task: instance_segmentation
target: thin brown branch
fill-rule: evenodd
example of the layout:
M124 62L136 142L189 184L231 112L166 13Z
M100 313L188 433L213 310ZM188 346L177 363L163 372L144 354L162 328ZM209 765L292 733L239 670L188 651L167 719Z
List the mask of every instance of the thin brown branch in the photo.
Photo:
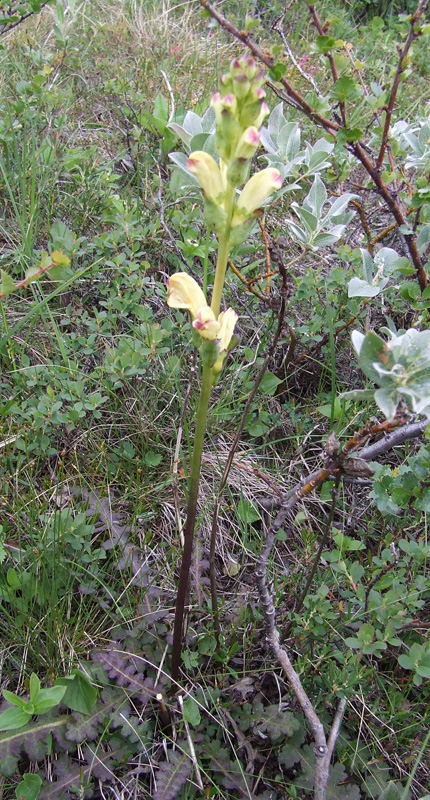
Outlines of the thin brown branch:
M309 9L313 22L319 34L324 36L324 28L320 20L314 4L310 4ZM333 54L330 50L327 54L334 84L338 81L339 75L334 58ZM346 112L345 101L343 100L339 102L343 126L346 127Z
M315 357L316 353L330 341L330 334L328 333L322 337L320 341L315 343L311 348L291 362L291 367L295 367L304 360ZM352 325L362 313L369 302L369 299L363 301L360 310L346 321L338 328L333 331L334 340L342 332Z
M267 298L255 289L253 287L246 279L236 267L231 259L228 260L228 265L233 272L245 286L248 291L253 294L259 299L267 303Z
M8 33L16 27L32 16L38 13L47 5L52 4L53 0L46 0L46 2L42 2L38 11L30 11L29 13L25 14L17 21L10 25L7 24L7 16L0 18L0 36ZM13 15L15 16L15 12Z
M389 132L392 116L394 109L398 90L402 75L406 67L406 61L409 50L413 42L422 33L415 27L421 15L425 12L428 0L419 0L418 6L410 19L410 26L407 38L403 47L400 51L396 72L393 81L389 101L387 106L381 144L378 156L376 162L376 170L379 171L382 169L384 158L388 142Z
M29 284L52 268L59 265L57 262L53 261L46 266L40 267L38 271L34 273L30 276L28 276L16 284L15 285L12 291L14 292L19 289L26 288ZM0 299L10 295L12 292L0 292Z
M356 200L352 200L351 203L357 210L360 220L363 229L367 239L368 243L367 248L372 258L374 254L374 250L371 232L369 226L363 205L362 203ZM395 223L393 227L397 227Z

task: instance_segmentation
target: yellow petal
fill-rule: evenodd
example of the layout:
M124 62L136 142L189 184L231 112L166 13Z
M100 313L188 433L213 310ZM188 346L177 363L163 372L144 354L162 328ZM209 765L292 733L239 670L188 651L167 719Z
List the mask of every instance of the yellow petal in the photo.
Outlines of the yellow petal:
M203 151L194 151L188 158L186 164L187 168L195 175L206 196L217 203L222 203L224 198L224 188L220 170L218 165L211 155Z
M255 210L259 208L269 196L274 191L278 189L282 186L282 177L278 170L271 168L267 168L253 175L246 183L242 191L237 204L235 215L233 221L233 226L240 224L247 218L251 216Z
M167 285L168 290L167 303L171 308L182 308L190 311L194 319L198 316L199 309L206 306L206 300L203 291L195 280L186 273L181 272L173 274L169 279Z
M221 313L218 318L218 322L220 323L220 328L217 339L218 339L220 350L222 352L227 350L231 340L238 317L236 313L232 308L228 308L226 311Z

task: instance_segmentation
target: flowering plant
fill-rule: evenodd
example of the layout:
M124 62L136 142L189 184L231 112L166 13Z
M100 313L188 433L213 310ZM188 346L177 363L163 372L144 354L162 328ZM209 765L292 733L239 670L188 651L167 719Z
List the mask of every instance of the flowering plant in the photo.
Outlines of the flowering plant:
M238 317L233 309L220 310L228 257L231 248L244 241L258 216L263 213L262 206L273 192L282 186L282 178L278 170L268 167L250 177L251 161L260 143L260 128L269 111L265 100L264 77L252 56L244 55L231 63L229 72L221 77L219 91L214 94L211 102L216 118L215 147L219 162L205 151L192 151L186 162L187 169L195 176L203 191L205 206L205 216L208 227L218 237L218 252L212 298L209 304L199 284L185 272L177 272L169 278L167 288L167 303L170 307L188 310L192 318L193 340L199 351L203 367L200 398L197 413L186 523L184 533L184 547L176 605L172 660L172 678L177 681L179 673L185 601L188 589L190 564L196 515L202 451L211 389L219 377L228 353L236 341L233 335ZM244 183L244 187L238 197L238 188Z

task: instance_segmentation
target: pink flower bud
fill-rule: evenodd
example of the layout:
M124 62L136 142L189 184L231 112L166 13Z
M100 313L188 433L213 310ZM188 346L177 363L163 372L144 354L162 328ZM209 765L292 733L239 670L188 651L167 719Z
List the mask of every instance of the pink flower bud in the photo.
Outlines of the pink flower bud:
M240 139L237 145L234 155L235 158L242 158L247 159L252 158L260 142L260 134L256 126L251 126L245 130Z

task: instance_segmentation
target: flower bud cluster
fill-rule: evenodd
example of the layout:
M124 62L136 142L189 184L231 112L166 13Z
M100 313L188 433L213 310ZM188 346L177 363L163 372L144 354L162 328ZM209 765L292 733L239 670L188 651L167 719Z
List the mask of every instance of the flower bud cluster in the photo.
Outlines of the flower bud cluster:
M269 109L265 101L265 92L262 86L264 82L264 75L263 70L259 70L255 60L251 55L245 55L232 61L229 72L221 77L219 91L213 95L211 104L214 109L217 123L216 142L216 151L220 158L229 166L236 160L248 159L253 156L258 146L260 138L259 130L265 118L269 113Z
M187 167L196 177L204 192L206 223L220 237L228 227L230 231L229 241L230 247L245 240L256 216L261 213L260 207L274 190L281 188L282 180L279 171L270 168L259 171L247 182L251 161L260 143L260 128L269 111L262 86L265 77L252 56L245 55L232 61L229 72L222 76L219 89L211 101L216 117L215 148L220 160L219 165L209 153L202 151L192 152L187 161ZM236 205L232 206L232 192L247 181Z

